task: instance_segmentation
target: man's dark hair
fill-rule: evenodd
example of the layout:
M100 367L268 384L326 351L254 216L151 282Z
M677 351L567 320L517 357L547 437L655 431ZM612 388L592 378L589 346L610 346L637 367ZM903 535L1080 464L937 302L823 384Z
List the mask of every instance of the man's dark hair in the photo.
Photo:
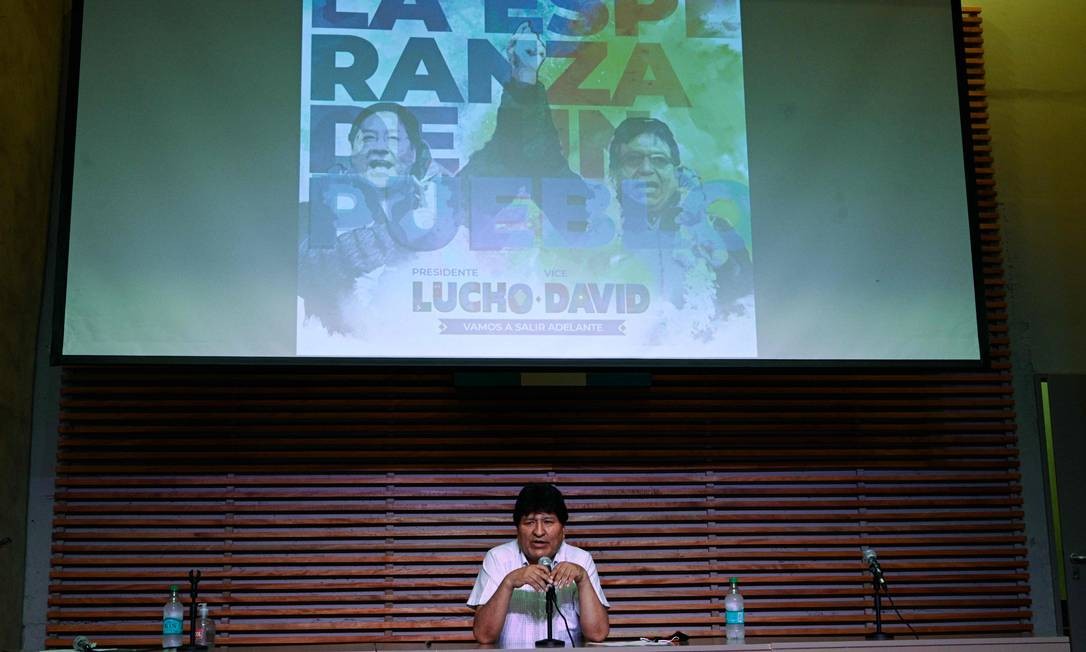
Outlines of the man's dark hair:
M519 494L515 504L513 515L513 523L518 526L522 518L527 515L538 512L554 514L563 526L568 522L568 512L562 494L554 485L547 483L533 483L523 487Z
M368 106L361 110L353 122L348 135L348 141L353 147L354 141L364 121L375 114L382 112L389 112L395 114L404 128L415 154L415 161L410 172L417 178L424 178L432 160L430 151L422 136L421 127L417 117L408 109L398 104L387 102L380 102Z
M619 165L619 148L645 133L655 135L668 146L673 164L677 166L681 165L679 149L676 141L669 127L662 121L655 118L632 117L624 120L616 127L609 146L608 155L608 166L609 174L612 179L616 178Z

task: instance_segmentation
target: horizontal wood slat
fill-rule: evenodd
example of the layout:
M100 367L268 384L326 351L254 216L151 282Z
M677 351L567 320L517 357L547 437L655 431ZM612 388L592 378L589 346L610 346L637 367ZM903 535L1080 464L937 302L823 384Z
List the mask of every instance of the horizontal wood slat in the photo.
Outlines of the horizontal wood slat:
M657 371L649 388L458 388L450 371L280 367L89 367L64 370L47 631L49 647L67 647L78 633L108 645L137 647L156 643L167 584L182 583L189 568L202 569L202 593L218 620L222 643L255 644L469 641L472 612L464 605L484 550L512 536L511 500L522 483L546 479L562 486L572 511L568 539L593 551L612 607L612 636L721 635L724 592L730 575L741 576L750 636L860 636L873 630L872 586L859 554L862 545L876 546L900 614L922 635L1028 633L1032 629L1000 233L987 110L980 11L969 7L963 14L976 182L977 224L989 358L984 369L786 370ZM885 629L907 635L906 627L889 610Z

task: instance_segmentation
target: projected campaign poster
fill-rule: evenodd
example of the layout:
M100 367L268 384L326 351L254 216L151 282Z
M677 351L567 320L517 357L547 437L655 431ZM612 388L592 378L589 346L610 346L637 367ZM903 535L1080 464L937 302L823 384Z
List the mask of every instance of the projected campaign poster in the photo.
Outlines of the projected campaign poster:
M297 354L372 357L615 359L743 358L757 355L741 30L739 0L307 0L303 3L297 326Z

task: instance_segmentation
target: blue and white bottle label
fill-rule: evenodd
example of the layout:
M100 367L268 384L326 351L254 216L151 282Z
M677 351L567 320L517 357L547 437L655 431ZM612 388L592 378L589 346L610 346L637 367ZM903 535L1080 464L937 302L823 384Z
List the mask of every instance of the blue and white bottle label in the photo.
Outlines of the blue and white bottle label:
M182 623L181 619L175 618L163 618L163 634L165 635L182 634Z
M744 611L726 611L726 625L737 625L744 624Z

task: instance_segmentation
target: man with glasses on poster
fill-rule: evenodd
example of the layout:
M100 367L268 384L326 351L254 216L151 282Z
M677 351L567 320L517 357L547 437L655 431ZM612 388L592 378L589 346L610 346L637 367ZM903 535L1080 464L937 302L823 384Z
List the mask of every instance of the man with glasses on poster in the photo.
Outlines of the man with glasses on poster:
M680 309L698 302L711 304L700 308L715 308L716 315L741 314L744 309L740 300L754 292L751 255L744 240L723 217L711 214L712 199L695 171L682 165L679 147L668 125L659 119L646 117L630 117L616 127L608 149L608 172L618 199L625 257L640 264L656 282L658 296Z

